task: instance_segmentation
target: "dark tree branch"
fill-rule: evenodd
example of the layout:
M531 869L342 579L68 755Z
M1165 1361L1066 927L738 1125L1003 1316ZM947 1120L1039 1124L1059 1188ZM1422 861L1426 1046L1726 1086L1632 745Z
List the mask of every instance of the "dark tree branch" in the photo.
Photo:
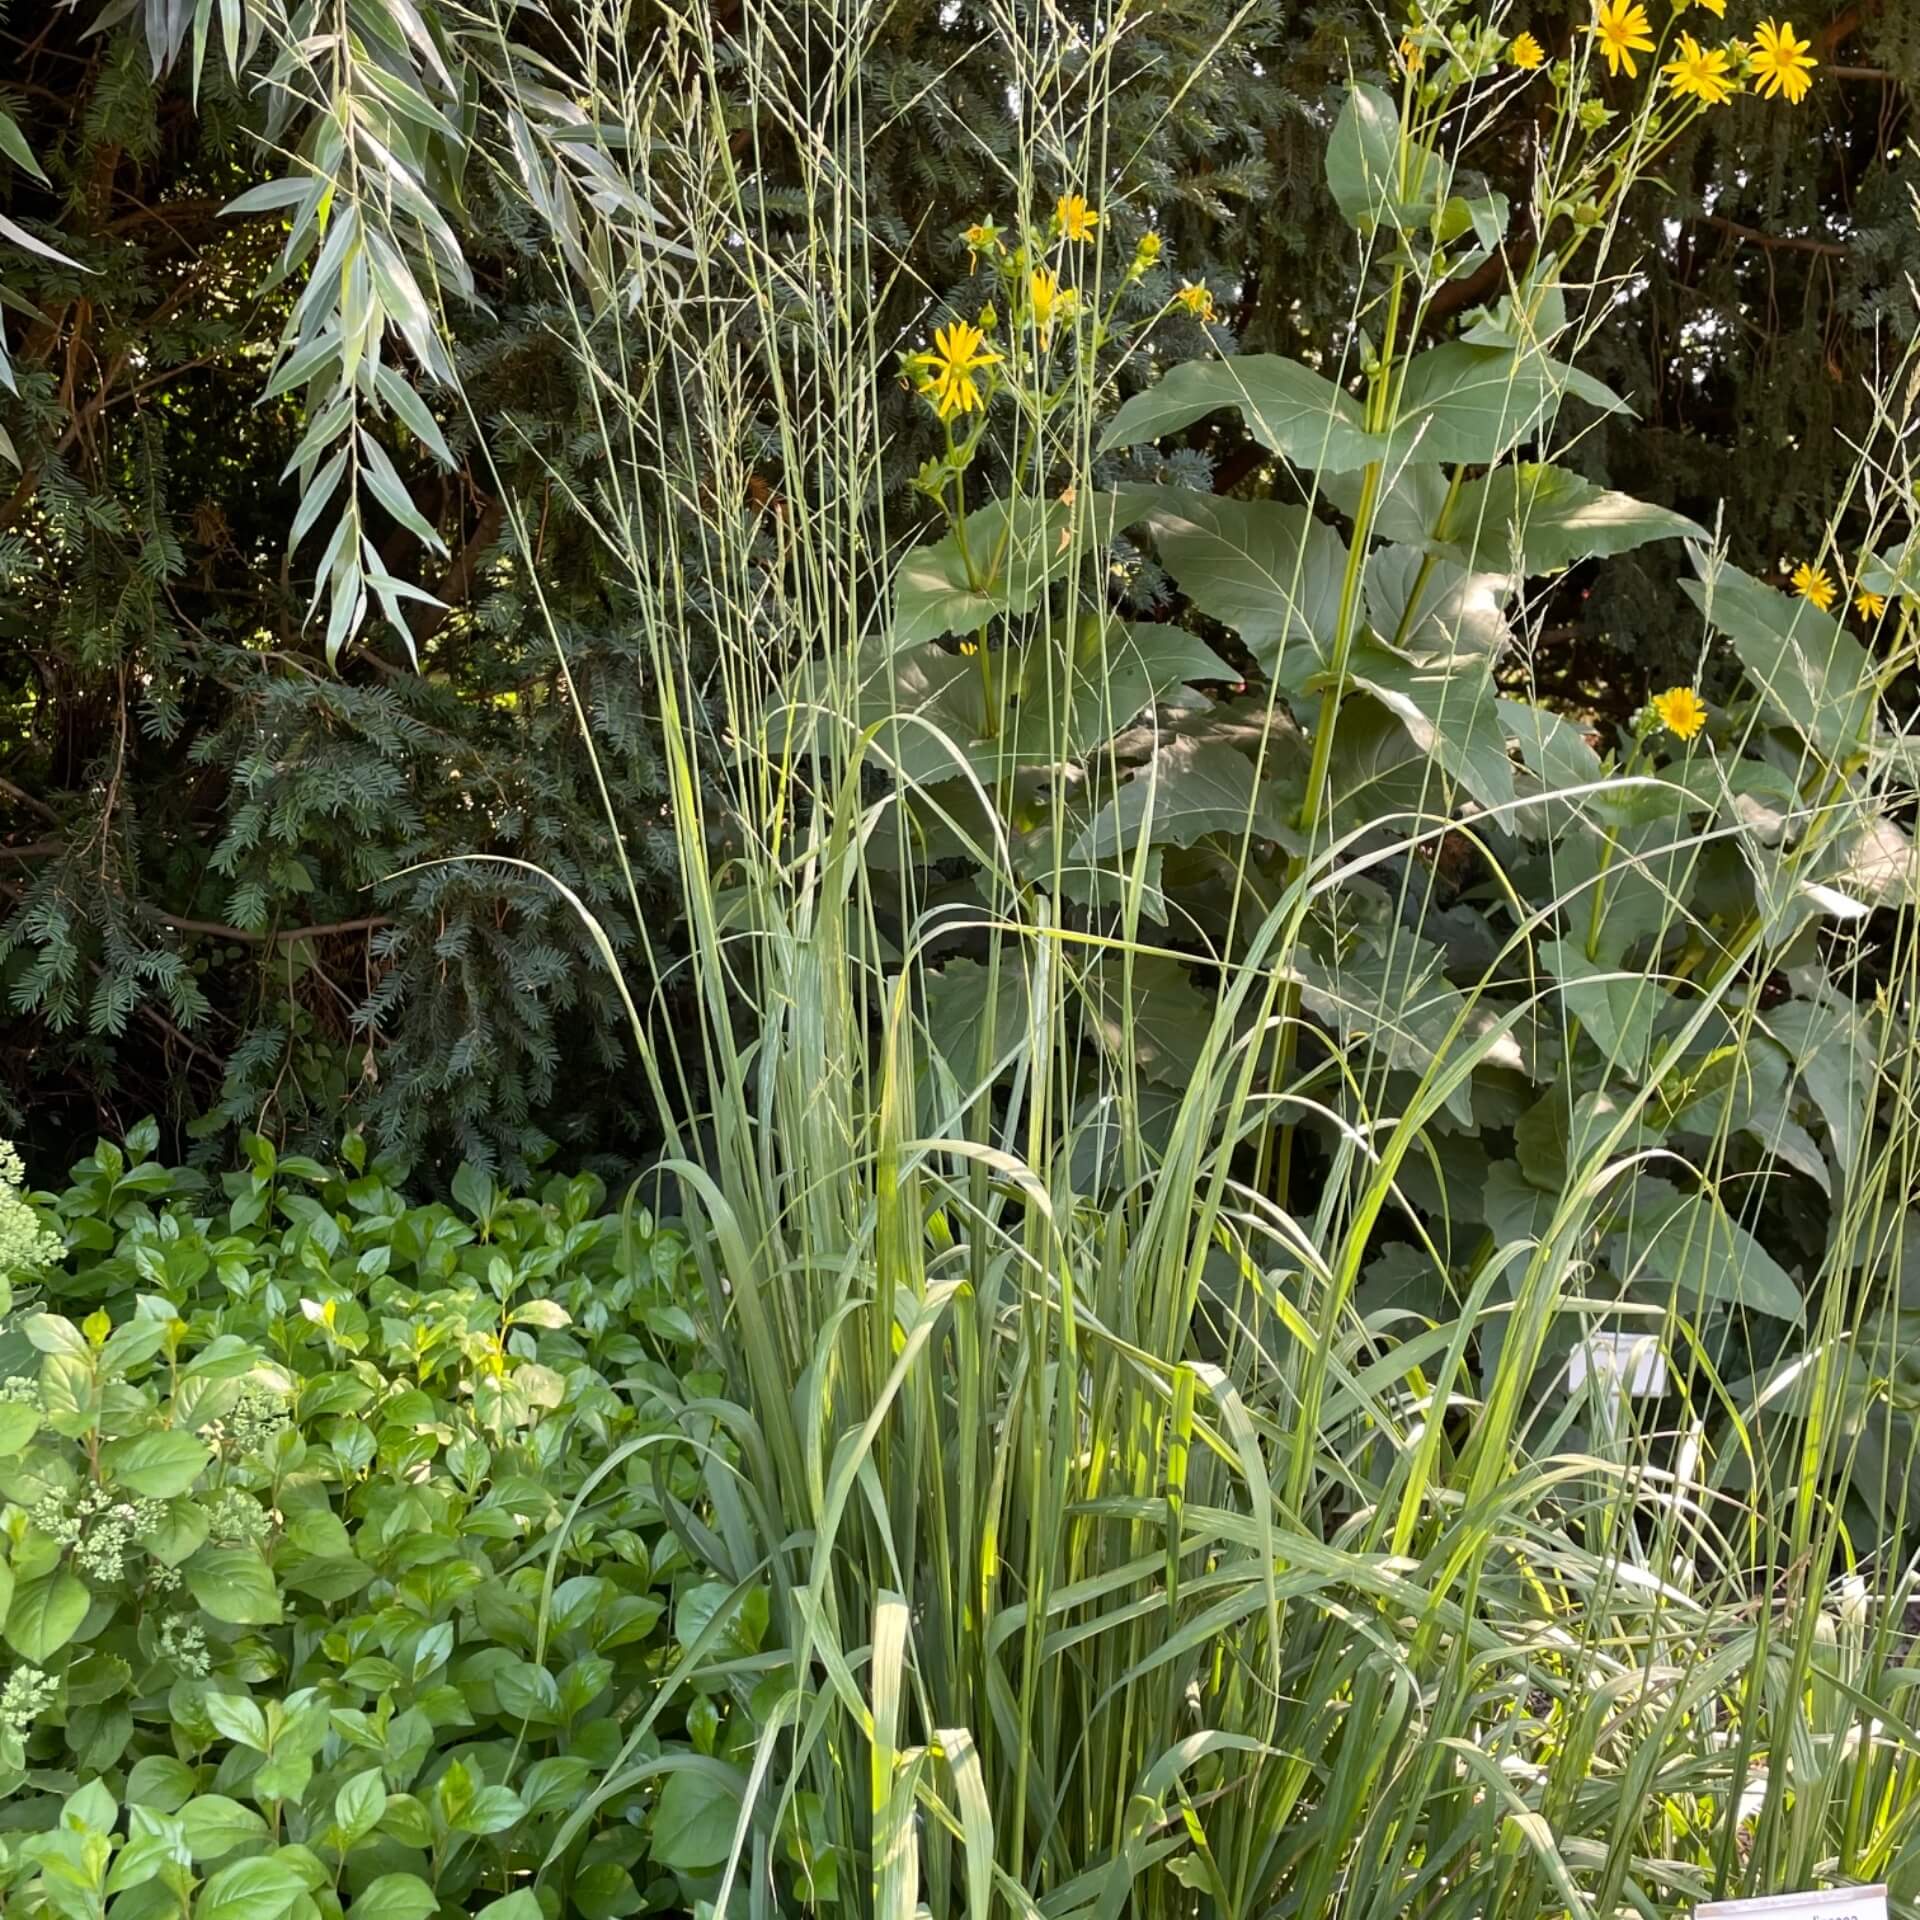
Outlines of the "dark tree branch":
M1849 245L1805 236L1773 235L1717 215L1703 216L1705 224L1743 241L1772 250L1799 251L1824 257L1845 258L1851 255L1852 249Z

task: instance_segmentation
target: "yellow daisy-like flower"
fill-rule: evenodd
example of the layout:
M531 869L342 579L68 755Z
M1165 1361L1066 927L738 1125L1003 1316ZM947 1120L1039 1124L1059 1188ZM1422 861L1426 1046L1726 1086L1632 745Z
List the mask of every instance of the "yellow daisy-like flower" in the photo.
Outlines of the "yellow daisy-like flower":
M1794 591L1823 611L1830 609L1836 597L1836 589L1833 581L1823 566L1803 561L1794 570L1790 580Z
M1071 241L1080 242L1090 239L1101 218L1082 195L1060 195L1056 205L1056 219L1064 237Z
M1729 53L1723 48L1703 48L1690 34L1683 32L1678 36L1676 57L1662 69L1677 96L1697 98L1708 107L1723 104L1732 96L1737 84L1737 76L1729 72Z
M1623 68L1630 79L1638 76L1638 68L1633 56L1637 52L1652 52L1655 48L1650 21L1643 7L1634 0L1597 0L1594 22L1586 29L1599 43L1611 76L1617 76Z
M1725 19L1726 0L1676 0L1675 12L1683 12L1689 4L1696 4L1713 13L1716 18Z
M1174 296L1176 302L1195 318L1203 322L1211 322L1215 316L1214 301L1210 291L1203 283L1185 282Z
M1029 274L1029 296L1032 318L1043 346L1048 343L1054 321L1070 313L1076 297L1074 288L1060 286L1057 273L1049 269L1039 268Z
M1683 741L1691 740L1702 731L1708 716L1708 708L1691 686L1676 686L1654 696L1651 703L1656 718L1667 731Z
M1507 50L1508 57L1514 67L1523 71L1537 70L1545 61L1545 51L1538 39L1529 32L1522 32L1513 39Z
M1888 605L1887 596L1870 590L1863 589L1856 594L1854 603L1858 612L1867 620L1877 620L1884 616Z
M1000 362L1000 354L983 351L986 337L979 327L958 320L936 331L934 351L914 355L911 363L921 374L921 391L929 398L941 420L983 408L984 402L975 375L985 368Z
M1783 94L1790 104L1798 104L1810 89L1812 72L1818 64L1810 54L1811 41L1797 39L1791 22L1761 21L1755 32L1755 43L1747 62L1762 98Z

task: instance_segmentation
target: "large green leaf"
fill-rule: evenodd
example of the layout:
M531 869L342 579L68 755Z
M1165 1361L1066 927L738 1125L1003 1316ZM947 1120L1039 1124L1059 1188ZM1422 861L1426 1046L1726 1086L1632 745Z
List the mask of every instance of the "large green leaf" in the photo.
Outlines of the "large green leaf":
M1070 535L1074 509L1062 502L1025 497L987 502L966 514L964 546L959 532L913 547L901 564L895 583L895 612L890 644L897 650L950 634L975 632L999 616L1023 614L1035 606L1049 584L1074 563L1076 549Z
M928 977L926 985L927 1023L931 1039L961 1086L970 1088L995 1067L999 1057L1022 1040L1030 1020L1027 985L1016 958L1004 955L997 971L970 958L954 958Z
M1166 955L1147 954L1134 957L1130 970L1116 957L1108 955L1090 975L1085 997L1087 1025L1100 1046L1112 1056L1128 1058L1149 1080L1175 1088L1186 1085L1211 1028L1214 999L1196 989L1190 966Z
M1404 223L1404 202L1414 195L1403 194L1400 173L1400 115L1395 101L1378 87L1358 83L1350 89L1329 140L1325 158L1325 175L1332 197L1349 224L1365 236L1384 224L1395 227ZM1410 149L1412 165L1421 165L1429 157L1418 147Z
M672 1870L699 1872L718 1867L727 1857L740 1810L743 1786L730 1784L728 1777L735 1771L709 1761L703 1768L682 1768L669 1775L653 1814L652 1860Z
M1304 1005L1329 1023L1350 1046L1364 1043L1372 1057L1397 1070L1421 1073L1439 1057L1464 1005L1463 995L1445 978L1443 949L1402 929L1383 929L1334 958L1319 956L1303 946L1292 960ZM1471 1084L1463 1081L1448 1100L1449 1110L1464 1124L1471 1124Z
M1656 1023L1671 1002L1654 977L1644 971L1613 969L1590 958L1577 942L1556 940L1540 943L1540 957L1558 984L1562 1000L1615 1069L1633 1079L1644 1074L1650 1057Z
M1152 845L1188 847L1208 833L1252 831L1277 836L1283 829L1257 782L1252 762L1235 748L1204 740L1175 739L1130 777L1084 831L1073 850L1078 859L1099 860L1133 852L1143 833Z
M87 1587L73 1574L58 1568L17 1585L6 1615L5 1638L22 1660L41 1666L71 1640L86 1616L91 1601Z
M193 1905L195 1920L279 1920L307 1890L302 1876L286 1862L269 1858L256 1858L239 1861L216 1871L199 1891Z
M1168 489L1131 497L1144 505L1139 522L1150 530L1163 563L1196 609L1234 629L1268 674L1290 688L1302 685L1329 658L1348 550L1336 531L1305 510L1267 500L1248 501ZM1302 643L1290 660L1292 642Z
M1384 471L1377 485L1370 526L1373 538L1419 546L1434 542L1450 489L1446 467L1424 460L1404 460ZM1317 479L1318 492L1351 520L1357 517L1365 478L1360 471L1322 472Z
M189 1490L212 1455L205 1443L189 1432L160 1430L137 1435L111 1443L104 1451L104 1461L114 1481L140 1495L156 1498L170 1498Z
M1534 575L1553 572L1585 559L1625 552L1656 540L1676 538L1707 539L1706 531L1684 515L1604 489L1568 470L1547 464L1512 463L1462 487L1446 526L1453 551L1467 568Z
M1101 451L1161 438L1222 409L1238 408L1255 440L1301 467L1325 471L1359 470L1383 453L1383 442L1366 432L1360 403L1316 371L1281 355L1248 355L1222 361L1190 361L1171 369L1156 385L1129 399L1118 411L1101 440Z
M1481 662L1457 672L1417 665L1369 638L1363 638L1352 649L1348 668L1352 682L1392 711L1420 749L1430 753L1447 774L1485 807L1500 807L1514 800L1513 770L1488 668Z
M1726 563L1706 569L1703 581L1681 583L1712 625L1730 640L1745 669L1774 714L1831 759L1863 748L1871 726L1876 697L1871 666L1864 649L1831 617L1810 602L1781 593Z
M1367 610L1375 631L1424 664L1437 665L1465 656L1496 657L1513 638L1505 610L1513 591L1512 577L1502 572L1469 572L1453 559L1437 557L1411 545L1392 545L1374 552L1368 560L1365 583Z
M276 1625L282 1617L280 1599L271 1571L260 1555L249 1548L208 1548L197 1553L183 1568L187 1584L202 1607L217 1620L238 1625Z
M1625 1279L1671 1285L1682 1308L1701 1303L1741 1306L1796 1325L1803 1319L1803 1303L1796 1283L1749 1233L1730 1217L1710 1189L1682 1194L1664 1180L1642 1177L1633 1190L1631 1214L1622 1222L1616 1264Z
M1792 998L1768 1010L1763 1017L1767 1029L1786 1050L1799 1077L1827 1125L1836 1162L1844 1173L1852 1165L1873 1113L1875 1076L1873 1044L1858 1010L1850 1002L1828 990L1815 999Z
M1389 465L1404 458L1488 466L1551 421L1563 397L1572 392L1606 411L1624 411L1624 404L1597 382L1537 349L1520 352L1499 348L1475 347L1456 341L1422 352L1408 366L1386 458Z
M1499 717L1531 778L1521 790L1547 795L1578 789L1598 781L1602 772L1599 756L1581 726L1547 708L1502 698L1497 703ZM1529 807L1510 816L1513 825L1525 834L1551 833L1565 826L1584 805L1584 801Z

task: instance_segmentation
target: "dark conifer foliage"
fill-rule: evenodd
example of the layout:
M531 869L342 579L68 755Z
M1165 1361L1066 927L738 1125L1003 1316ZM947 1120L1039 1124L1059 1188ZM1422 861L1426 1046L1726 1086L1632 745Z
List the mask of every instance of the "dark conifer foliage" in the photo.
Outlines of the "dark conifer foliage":
M534 874L507 864L439 864L480 853L548 868L594 907L631 961L639 930L533 586L560 618L668 993L677 929L644 649L579 498L595 497L589 396L557 338L575 323L487 152L429 182L473 272L475 298L446 300L464 403L418 370L452 467L389 419L381 442L434 549L388 515L368 529L385 573L442 603L405 602L406 638L374 616L333 664L310 606L325 524L286 554L303 491L289 467L311 425L298 389L265 399L267 370L303 275L275 276L284 215L222 216L234 196L284 173L266 33L235 80L220 57L192 58L193 6L20 0L0 9L0 105L19 137L0 162L0 323L13 378L0 403L0 1123L50 1147L157 1109L212 1153L242 1124L302 1143L356 1124L412 1156L523 1168L553 1145L643 1157L652 1141L617 1004L570 909ZM1908 136L1920 67L1920 11L1893 0L1819 0L1806 10L1824 82L1793 115L1744 99L1702 123L1614 249L1618 308L1583 362L1631 400L1646 428L1595 424L1567 457L1597 478L1712 522L1723 501L1734 560L1761 575L1801 549L1832 510L1867 403L1861 381L1907 313L1919 259ZM1386 53L1375 17L1358 5L1162 0L1139 9L1102 147L1086 158L1095 185L1122 253L1152 224L1167 240L1158 274L1209 286L1221 347L1337 351L1348 279L1328 261L1351 243L1321 184L1325 130L1358 49ZM875 246L876 377L896 415L890 483L904 517L931 428L892 377L892 355L970 293L962 226L995 210L1024 129L974 9L955 0L903 0L862 54L866 120L887 128L859 157ZM1566 693L1605 711L1614 650L1690 668L1698 623L1677 592L1624 564L1564 581L1554 630ZM1222 490L1259 490L1261 464L1232 423L1197 431L1184 458ZM778 141L766 141L757 179L772 226L804 214ZM1511 18L1562 53L1585 13L1543 0ZM848 54L794 12L796 54L827 74ZM1073 8L1013 7L1024 32L1072 39ZM471 7L419 8L454 49ZM1500 158L1518 206L1531 163L1522 141ZM746 96L730 105L744 150L755 130ZM529 50L550 28L516 11Z

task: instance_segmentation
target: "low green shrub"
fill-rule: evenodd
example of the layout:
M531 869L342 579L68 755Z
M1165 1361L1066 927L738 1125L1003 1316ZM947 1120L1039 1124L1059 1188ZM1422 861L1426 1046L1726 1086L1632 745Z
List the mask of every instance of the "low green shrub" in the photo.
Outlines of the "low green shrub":
M0 1695L0 1910L135 1920L190 1911L201 1920L411 1919L468 1908L534 1917L529 1871L546 1863L544 1905L599 1920L680 1901L672 1863L702 1859L711 1796L697 1784L663 1796L650 1776L587 1823L569 1817L653 1703L658 1676L688 1649L752 1662L766 1601L713 1583L692 1551L697 1431L662 1413L702 1391L694 1323L683 1300L684 1240L634 1206L612 1214L596 1178L551 1179L537 1198L512 1198L469 1169L455 1181L457 1205L412 1206L354 1138L333 1167L249 1141L250 1165L215 1184L152 1160L158 1130L144 1125L123 1150L104 1142L38 1210L72 1249L66 1264L22 1283L0 1323L0 1611L10 1668ZM727 1738L720 1702L685 1689L636 1750L688 1771Z

